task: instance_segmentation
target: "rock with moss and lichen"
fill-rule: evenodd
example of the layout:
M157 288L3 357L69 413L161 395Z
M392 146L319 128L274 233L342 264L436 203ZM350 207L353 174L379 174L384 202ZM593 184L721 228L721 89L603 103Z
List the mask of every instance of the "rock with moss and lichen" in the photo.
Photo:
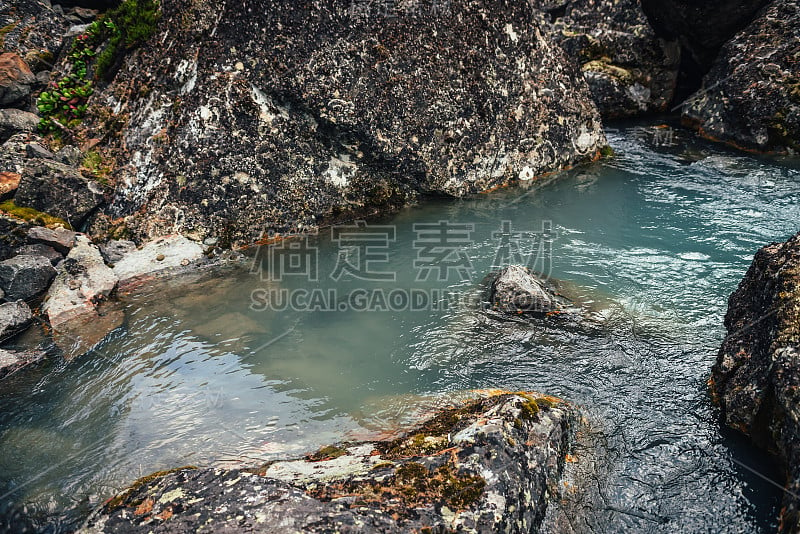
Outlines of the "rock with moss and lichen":
M680 47L675 39L664 39L656 35L644 15L639 0L574 0L555 4L549 11L554 38L571 58L580 64L594 100L603 116L610 118L629 117L667 111L675 92L680 59ZM546 9L548 2L539 1L537 5Z
M556 506L560 478L577 418L576 410L555 398L529 393L505 393L486 396L443 410L405 436L389 441L328 446L302 459L274 462L251 469L181 469L144 478L126 491L110 500L91 518L82 532L142 532L189 533L201 528L211 531L264 532L443 532L448 531L528 533L539 528L549 506Z
M737 289L730 297L725 320L727 334L718 354L709 383L712 396L722 409L722 418L727 425L748 435L754 442L776 455L785 467L788 479L781 518L781 532L800 532L800 503L792 497L800 492L800 361L800 232L786 242L769 244L757 252L750 268Z
M108 215L125 218L135 240L173 233L218 238L222 244L253 243L268 229L284 232L395 210L425 194L463 196L594 159L607 143L582 74L538 23L536 10L525 2L452 0L446 9L400 2L387 18L372 4L356 10L349 3L331 0L307 3L284 0L251 0L233 5L175 0L162 2L162 15L151 41L128 56L113 82L96 96L85 127L108 131L109 151L117 159L117 193ZM125 109L127 124L120 126L119 116L102 110Z
M562 313L577 309L569 299L561 295L554 280L538 274L526 267L518 265L511 265L488 277L491 282L488 288L488 299L492 310L507 314L545 315Z
M683 114L684 122L698 130L703 136L749 150L776 152L800 152L800 31L800 0L776 0L763 9L752 23L737 34L723 47L703 81L703 87L685 103Z

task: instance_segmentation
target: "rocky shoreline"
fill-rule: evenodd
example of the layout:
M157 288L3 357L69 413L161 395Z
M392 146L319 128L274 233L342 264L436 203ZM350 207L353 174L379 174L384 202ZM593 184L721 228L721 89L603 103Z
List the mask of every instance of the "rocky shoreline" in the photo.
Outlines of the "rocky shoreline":
M800 62L798 58L800 4L795 0L720 2L740 15L729 20L717 8L698 25L686 2L579 0L563 2L448 1L446 11L424 2L404 2L390 15L329 0L309 3L269 0L246 0L231 6L179 0L57 3L24 0L0 5L0 339L4 345L36 323L45 325L54 343L0 352L0 381L46 358L69 358L86 352L122 323L116 296L158 278L237 258L236 248L357 218L384 215L428 197L459 198L539 177L611 155L602 120L667 113L680 106L683 123L705 137L749 151L796 154L800 146ZM148 478L110 502L87 526L87 531L193 531L203 522L220 529L258 530L258 525L287 522L287 529L385 531L439 529L526 532L540 524L557 490L579 412L558 399L530 394L502 394L441 412L402 441L340 445L307 460L283 461L255 470L184 469ZM795 405L798 238L762 249L732 301L725 325L729 330L709 385L728 425L747 434L786 463L790 492L800 492ZM494 285L491 299L502 313L561 313L569 303L524 272L505 272L512 279ZM781 521L785 532L800 530L800 507L788 497ZM313 464L317 478L296 478ZM391 499L389 508L376 504L380 493Z

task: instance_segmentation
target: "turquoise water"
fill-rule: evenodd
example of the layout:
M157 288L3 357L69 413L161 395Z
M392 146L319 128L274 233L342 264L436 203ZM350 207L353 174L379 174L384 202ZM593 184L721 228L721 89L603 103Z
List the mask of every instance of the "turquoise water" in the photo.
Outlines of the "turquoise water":
M43 531L64 531L75 526L89 510L143 474L184 464L234 466L301 454L331 442L387 435L422 413L476 388L532 389L566 398L584 409L602 453L592 525L600 531L671 532L769 532L775 529L781 491L753 471L782 483L773 466L735 434L721 430L704 385L722 337L726 299L742 277L758 247L793 234L800 220L800 171L793 162L751 158L700 142L677 130L667 140L660 129L621 126L608 134L618 157L540 181L460 201L432 200L361 228L346 228L295 241L302 248L257 249L251 264L161 285L122 299L127 321L89 354L22 373L0 389L0 527L30 522ZM481 309L483 276L516 255L560 280L586 311L587 323L499 321ZM267 310L265 295L273 296L271 308L283 308L282 294L304 309ZM434 237L442 220L448 233L443 248L437 249ZM432 269L426 281L416 279L428 262L453 269ZM522 235L498 236L504 222ZM418 299L418 310L404 305L404 295ZM353 279L351 271L364 276L380 280ZM275 272L278 257L285 268Z

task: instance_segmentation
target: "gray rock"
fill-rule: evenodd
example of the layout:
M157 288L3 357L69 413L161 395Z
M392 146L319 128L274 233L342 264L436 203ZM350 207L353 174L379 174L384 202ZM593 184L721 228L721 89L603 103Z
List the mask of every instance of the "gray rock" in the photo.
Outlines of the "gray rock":
M56 156L59 161L67 165L75 166L79 166L83 160L84 156L80 149L73 145L66 145L57 152Z
M29 365L35 364L40 362L46 358L46 353L38 350L18 351L11 351L0 349L0 379L6 378L10 375Z
M190 263L203 258L203 249L201 245L182 236L166 236L147 243L139 250L133 250L123 255L115 264L113 270L119 281L121 287L164 271L187 266Z
M46 258L53 265L55 265L64 258L64 255L56 250L52 247L42 244L34 244L24 245L17 250L17 255L28 255Z
M75 245L76 238L79 234L73 231L60 227L52 229L40 226L36 226L28 230L27 234L27 238L30 243L46 245L55 249L63 254L67 254L71 248Z
M16 105L24 105L29 96L31 91L31 87L36 81L35 77L23 59L18 54L7 52L0 55L0 106L4 107L8 107Z
M74 168L50 160L29 160L15 196L16 205L30 207L68 221L75 228L79 227L91 212L100 206L104 199L104 188L95 181L84 177Z
M30 300L45 292L56 273L49 259L40 256L26 255L19 255L4 261L0 262L0 286L9 300Z
M28 305L22 299L14 302L7 302L0 305L0 341L20 333L26 329L33 322L33 315Z
M58 273L43 303L42 310L47 316L51 325L57 329L63 324L74 320L84 315L96 313L96 305L108 297L117 285L117 275L105 264L98 248L82 235L77 235L75 244L63 262L58 265Z
M489 300L492 307L496 310L506 313L543 314L560 311L568 308L571 304L567 299L558 294L556 287L548 280L536 274L525 266L511 265L501 270L491 284L489 292Z
M494 2L477 4L469 0L447 1L447 12L415 2L396 2L395 16L386 20L370 2L367 14L352 10L347 2L324 0L307 4L289 0L254 0L243 10L210 3L195 12L192 27L185 25L186 5L164 2L155 44L129 56L108 89L93 97L99 105L122 106L130 112L128 124L117 142L118 188L109 216L126 218L126 226L138 241L176 232L202 239L215 236L224 245L252 243L270 229L284 232L396 209L425 193L464 196L594 159L606 144L599 118L581 73L535 19L536 12L528 2ZM145 99L129 89L133 86L151 88ZM206 46L208 32L214 32L214 46Z
M777 0L764 9L750 25L725 44L703 82L703 87L684 104L683 120L706 137L726 142L736 147L751 150L777 152L800 151L800 59L797 52L800 47L800 0Z
M189 533L202 529L215 532L328 532L394 533L409 532L537 532L549 506L556 506L560 490L559 478L570 443L577 412L559 400L534 394L501 394L442 411L398 440L326 447L303 459L275 462L257 468L236 470L183 468L140 480L124 493L110 500L87 524L82 533L150 532Z
M110 264L115 264L121 260L126 255L136 250L137 248L134 242L126 240L110 240L100 245L100 250L106 262Z
M35 0L16 0L12 2L0 2L0 19L14 24L4 35L3 39L6 51L14 52L23 57L34 72L44 64L51 63L63 44L63 35L66 28L66 22L57 13L43 2Z
M31 143L26 146L26 153L27 157L31 158L50 159L55 159L55 155L53 153L37 143Z
M32 113L17 109L12 108L0 110L0 143L7 141L12 135L23 132L28 133L36 132L40 119L38 116Z
M724 322L727 333L712 370L709 386L712 397L721 408L723 421L730 427L746 434L758 445L776 455L785 468L787 481L779 523L781 532L790 533L800 532L800 503L794 496L800 493L800 391L800 232L784 243L774 243L760 249L736 291L730 296Z

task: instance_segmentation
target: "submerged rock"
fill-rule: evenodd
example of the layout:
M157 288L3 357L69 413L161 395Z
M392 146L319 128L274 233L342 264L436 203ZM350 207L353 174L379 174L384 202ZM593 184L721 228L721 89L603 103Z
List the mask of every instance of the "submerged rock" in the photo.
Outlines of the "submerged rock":
M750 150L784 152L790 149L800 153L800 30L800 0L776 0L761 12L755 20L726 44L703 81L703 88L688 100L683 111L684 122L696 128L704 136Z
M292 532L434 532L455 531L528 533L539 528L549 505L555 505L561 475L577 416L575 410L555 398L520 392L481 398L441 412L404 437L389 441L328 446L303 459L273 462L257 468L232 470L183 468L155 474L137 481L129 490L109 500L98 514L91 518L82 532L154 532L187 533L199 530L249 532L259 531Z
M722 409L722 417L727 425L748 435L754 442L775 454L785 465L788 480L781 517L781 532L800 532L800 503L793 496L800 493L800 361L800 232L785 243L774 243L764 247L757 252L750 268L737 289L730 297L725 320L727 335L719 351L709 383L712 396Z
M25 367L42 361L46 356L45 352L38 350L16 351L11 351L0 348L0 379L3 379Z
M535 273L526 267L515 265L511 265L501 270L493 280L489 289L489 302L493 309L506 313L521 314L544 314L562 311L570 307L572 302L557 293L557 289L551 281Z
M373 3L358 4L331 0L307 3L284 0L248 0L234 4L176 1L166 2L152 45L131 54L109 88L92 98L130 117L117 138L118 188L109 215L126 218L126 224L138 240L173 233L220 239L221 245L256 242L268 229L285 232L364 215L394 210L424 194L466 195L594 159L607 144L582 74L537 22L537 11L526 2L452 0L446 7L395 2L388 17ZM94 127L115 132L112 118L97 112Z

